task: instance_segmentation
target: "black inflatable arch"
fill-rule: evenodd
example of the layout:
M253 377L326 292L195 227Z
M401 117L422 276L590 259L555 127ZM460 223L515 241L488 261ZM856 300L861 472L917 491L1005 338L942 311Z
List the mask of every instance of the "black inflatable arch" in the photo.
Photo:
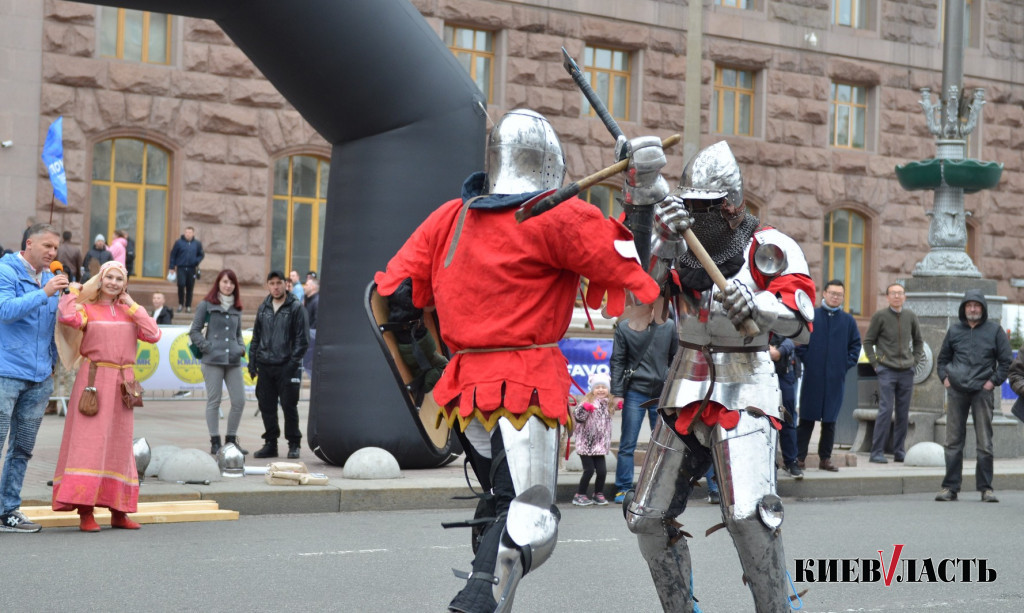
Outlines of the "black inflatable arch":
M397 386L366 317L365 296L367 284L431 210L458 194L462 179L482 167L486 124L482 95L433 30L407 0L303 0L295 3L276 0L122 0L103 4L214 20L299 112L333 146L323 256L321 312L319 317L307 434L308 445L324 461L342 465L352 453L366 446L382 447L394 455L403 468L427 468L447 463L459 449L454 439L441 448L432 442L411 410L404 391Z

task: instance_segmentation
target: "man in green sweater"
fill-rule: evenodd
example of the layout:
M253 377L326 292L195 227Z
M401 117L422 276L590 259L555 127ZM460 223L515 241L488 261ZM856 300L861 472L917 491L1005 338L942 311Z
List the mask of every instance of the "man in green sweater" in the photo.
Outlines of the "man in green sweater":
M887 463L884 453L893 414L895 410L895 423L893 435L893 449L895 462L902 462L905 455L904 445L908 429L909 408L913 389L915 367L924 360L923 340L918 319L915 313L903 306L907 295L902 285L894 282L885 289L889 307L877 311L873 316L864 339L864 350L867 358L877 373L879 389L879 407L874 426L870 462L877 463Z

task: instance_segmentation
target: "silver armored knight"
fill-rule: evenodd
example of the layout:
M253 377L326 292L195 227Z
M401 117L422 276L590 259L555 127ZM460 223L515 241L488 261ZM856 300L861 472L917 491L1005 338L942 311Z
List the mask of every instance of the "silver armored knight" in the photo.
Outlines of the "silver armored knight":
M655 206L655 236L650 273L665 287L674 306L680 346L660 400L660 419L653 432L650 447L635 489L626 496L623 509L629 529L636 535L665 611L694 611L695 604L689 551L679 515L684 511L693 486L713 462L721 492L721 512L743 567L743 582L750 587L758 613L790 610L789 585L780 530L784 509L776 491L775 460L781 409L780 389L767 346L770 332L806 343L813 314L814 289L802 251L793 239L773 228L763 226L745 209L740 168L724 140L699 151L684 169L679 188ZM691 228L727 281L725 289L718 288L682 237Z

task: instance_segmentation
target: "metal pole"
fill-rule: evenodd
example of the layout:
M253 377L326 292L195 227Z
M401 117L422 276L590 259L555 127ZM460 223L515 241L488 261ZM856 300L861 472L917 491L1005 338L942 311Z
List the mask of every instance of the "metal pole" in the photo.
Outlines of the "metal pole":
M963 79L963 58L964 20L965 0L945 0L945 23L943 49L943 76L941 97L944 105L951 86L961 87Z

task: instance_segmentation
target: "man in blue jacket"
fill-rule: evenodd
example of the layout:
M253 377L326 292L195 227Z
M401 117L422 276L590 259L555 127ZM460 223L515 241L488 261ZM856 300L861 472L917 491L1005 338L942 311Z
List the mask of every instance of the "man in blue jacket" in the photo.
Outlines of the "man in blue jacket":
M68 276L51 274L48 266L55 258L60 242L59 232L50 224L35 224L28 229L25 250L0 257L0 447L7 441L7 450L0 479L0 532L38 532L42 527L27 519L20 511L22 486L28 461L31 457L45 408L53 389L52 375L57 361L57 352L54 337L57 312L58 294L68 286Z
M994 391L1006 378L1013 358L1009 340L1005 332L997 322L988 320L987 302L981 290L968 290L962 299L959 310L959 321L949 327L937 359L937 374L947 391L947 421L945 455L946 473L936 501L955 501L962 482L963 454L968 413L972 411L977 444L976 485L983 502L999 502L992 489L993 470L992 421L994 410Z
M815 309L814 327L807 345L798 346L796 352L804 366L804 378L800 396L799 423L797 434L798 468L804 468L810 439L816 421L822 422L818 447L819 469L832 472L838 471L838 467L831 461L836 425L843 400L846 372L857 364L862 346L861 338L856 322L852 316L841 309L845 296L845 288L842 281L834 279L827 282L824 290L822 304Z
M178 312L182 311L191 312L193 293L198 267L204 257L203 244L195 236L194 228L190 226L185 228L183 235L176 241L171 250L169 261L169 269L175 271L178 290Z

